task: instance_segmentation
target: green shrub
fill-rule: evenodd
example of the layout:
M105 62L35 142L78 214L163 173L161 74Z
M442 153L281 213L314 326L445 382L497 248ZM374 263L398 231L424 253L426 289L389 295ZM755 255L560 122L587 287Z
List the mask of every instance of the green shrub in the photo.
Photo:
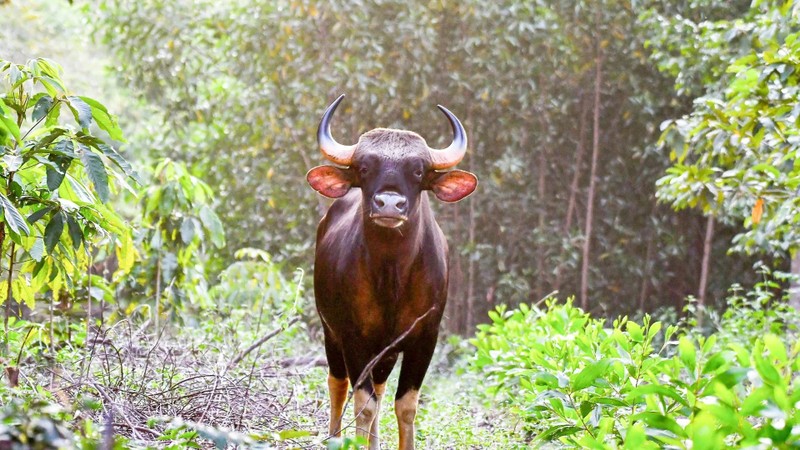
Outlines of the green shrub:
M800 350L800 342L787 346L776 334L766 334L757 338L751 347L733 341L719 349L716 335L704 336L678 335L676 326L670 326L662 332L662 324L645 316L641 324L620 317L609 329L602 320L592 319L569 301L561 305L551 298L543 310L522 305L518 310L507 311L503 306L490 313L491 324L482 325L473 343L478 349L471 368L485 374L488 392L514 409L521 417L534 442L555 441L565 445L586 448L697 448L708 449L738 447L768 448L800 445L800 419L796 405L800 399L797 355Z
M773 271L767 266L759 262L754 268L761 280L753 286L746 288L738 284L733 285L726 300L726 308L721 313L714 310L700 311L694 303L689 303L687 324L692 333L716 333L720 347L733 342L748 346L753 345L758 338L768 333L786 335L784 341L789 342L797 338L798 328L800 324L800 312L790 306L787 287L794 277L792 274ZM701 327L696 319L701 313L709 318Z
M32 449L76 449L93 450L101 448L112 450L128 448L126 439L120 436L104 436L105 426L97 424L77 411L73 411L58 404L42 398L38 393L29 391L25 392L14 391L10 400L0 408L0 448L17 450ZM0 393L9 394L1 386Z
M20 317L23 304L32 311L44 303L40 311L52 317L55 309L69 310L73 304L83 300L87 317L92 317L92 299L103 300L106 288L100 279L87 276L97 252L116 253L119 264L114 276L124 277L133 265L135 253L131 236L132 230L108 202L119 190L133 190L127 182L139 179L135 172L113 145L125 141L115 118L101 102L89 97L73 95L61 79L61 66L45 58L35 58L22 65L0 59L0 232L0 258L5 276L0 294L0 305L4 305L4 333L2 355L8 355L9 320L14 308Z

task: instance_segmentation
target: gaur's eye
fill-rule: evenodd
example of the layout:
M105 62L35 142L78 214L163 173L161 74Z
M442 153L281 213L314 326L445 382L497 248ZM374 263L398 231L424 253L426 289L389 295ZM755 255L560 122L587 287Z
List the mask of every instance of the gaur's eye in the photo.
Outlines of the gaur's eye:
M418 178L421 178L423 174L423 170L418 168L414 172L414 176Z
M363 175L367 173L368 173L369 169L368 166L364 165L363 165L359 167L359 173Z

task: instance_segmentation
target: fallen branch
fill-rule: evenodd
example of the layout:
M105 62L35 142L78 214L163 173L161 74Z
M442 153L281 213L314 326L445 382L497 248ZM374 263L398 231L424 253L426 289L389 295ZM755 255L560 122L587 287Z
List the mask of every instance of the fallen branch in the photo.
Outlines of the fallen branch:
M313 356L307 356L293 357L282 359L279 364L284 368L300 366L305 367L327 367L327 360L325 354L320 354Z
M106 403L105 407L107 412L116 409L120 416L130 428L134 436L137 440L141 440L142 438L139 434L139 428L142 428L134 425L125 413L121 406L118 405L98 384L89 381L88 385L92 387L95 391L99 393ZM109 417L113 417L113 413L110 413Z
M285 330L294 324L299 321L299 317L295 317L287 323L287 324L276 329L271 332L257 341L249 347L241 352L235 357L231 361L227 366L227 370L229 370L234 366L240 362L244 357L257 348L269 340Z

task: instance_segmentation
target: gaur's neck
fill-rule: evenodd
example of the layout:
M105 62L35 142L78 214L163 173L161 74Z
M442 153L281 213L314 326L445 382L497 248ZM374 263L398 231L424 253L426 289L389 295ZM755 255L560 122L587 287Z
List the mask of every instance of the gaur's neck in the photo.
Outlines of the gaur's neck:
M400 258L407 259L413 259L417 252L420 244L423 230L420 221L419 212L415 212L416 217L410 216L408 221L401 226L396 228L388 228L379 226L366 217L364 227L366 248L371 258L375 260L389 261Z
M364 224L365 241L370 258L377 261L384 261L389 262L401 258L405 261L411 261L416 258L423 240L424 229L427 216L425 208L431 209L427 204L420 204L416 210L409 214L408 219L404 224L396 228L381 227L372 222L367 217Z

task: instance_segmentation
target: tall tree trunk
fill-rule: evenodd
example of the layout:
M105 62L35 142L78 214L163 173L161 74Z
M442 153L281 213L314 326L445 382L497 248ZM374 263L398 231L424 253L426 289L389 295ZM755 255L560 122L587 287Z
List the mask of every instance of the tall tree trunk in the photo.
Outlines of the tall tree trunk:
M467 299L467 307L465 311L465 315L463 331L471 330L473 323L473 315L474 315L476 275L475 259L469 256L468 261L468 276L467 291L466 295ZM474 248L475 238L475 210L474 197L469 198L469 224L468 237L471 248ZM470 164L470 172L471 168L472 164Z
M580 118L579 133L576 152L575 169L570 187L570 194L567 206L567 213L563 230L567 236L571 228L574 215L577 209L576 204L577 194L578 194L582 163L585 150L585 133L588 109L583 107L583 101L580 101L582 112Z
M579 132L576 151L575 167L570 187L570 193L567 208L567 212L563 228L563 234L565 239L569 239L569 234L572 227L572 223L575 211L577 210L576 205L576 201L578 193L581 171L585 149L585 132L588 112L588 108L584 108L583 96L581 93L579 103L581 111L580 118ZM563 266L559 264L556 274L556 279L553 288L556 291L560 291L563 280Z
M446 307L447 325L448 331L458 334L462 332L461 325L463 321L461 313L463 311L462 302L465 290L463 289L465 279L462 262L462 258L459 252L453 250L461 247L461 245L453 245L449 256L450 260L449 274L448 297L449 300ZM451 217L449 222L454 230L462 229L460 212L461 204L456 204L451 210Z
M538 157L536 158L537 190L538 205L537 210L538 214L537 233L542 233L546 224L546 201L547 149L547 131L548 125L543 112L541 112L539 121L541 128L540 135L544 137L541 145L538 145ZM546 253L544 248L537 248L535 267L536 267L534 284L531 301L538 301L543 296L544 286L544 275L545 255ZM521 143L523 148L529 147L529 137L527 132L524 132Z
M652 271L653 262L652 261L654 249L654 243L656 232L651 225L647 230L647 241L646 251L643 269L642 280L638 305L639 312L644 312L646 299L649 295L650 283L650 275ZM654 216L657 210L658 205L657 200L652 206L650 217Z
M789 302L790 306L800 311L800 249L799 249L792 260L791 265L791 273L797 278L792 281L790 289Z
M590 180L588 193L586 219L582 257L581 282L581 290L580 294L581 302L581 306L584 311L588 311L589 305L588 298L588 294L590 259L590 252L593 228L594 201L596 190L596 177L599 153L600 129L601 94L602 78L602 65L603 59L600 38L598 35L596 43L594 97L592 157L590 169Z
M474 320L474 316L476 275L475 259L471 257L468 260L468 276L469 278L467 286L467 307L465 313L465 322L464 331L472 330ZM469 209L468 222L468 237L470 248L475 248L476 227L475 208L475 195L469 197L468 204ZM474 157L469 158L468 170L474 173ZM468 108L466 117L468 123L470 123L471 114Z
M698 316L698 324L702 325L705 314L707 287L710 265L710 260L714 231L714 219L713 215L710 215L707 220L703 249L703 253L701 267L701 272L697 296L700 309L700 313Z
M542 233L546 224L546 176L547 172L546 161L546 148L544 147L539 150L538 165L539 163L537 192L539 199L538 233ZM544 294L544 275L545 249L542 248L537 251L536 291L536 295L534 300L538 301Z

